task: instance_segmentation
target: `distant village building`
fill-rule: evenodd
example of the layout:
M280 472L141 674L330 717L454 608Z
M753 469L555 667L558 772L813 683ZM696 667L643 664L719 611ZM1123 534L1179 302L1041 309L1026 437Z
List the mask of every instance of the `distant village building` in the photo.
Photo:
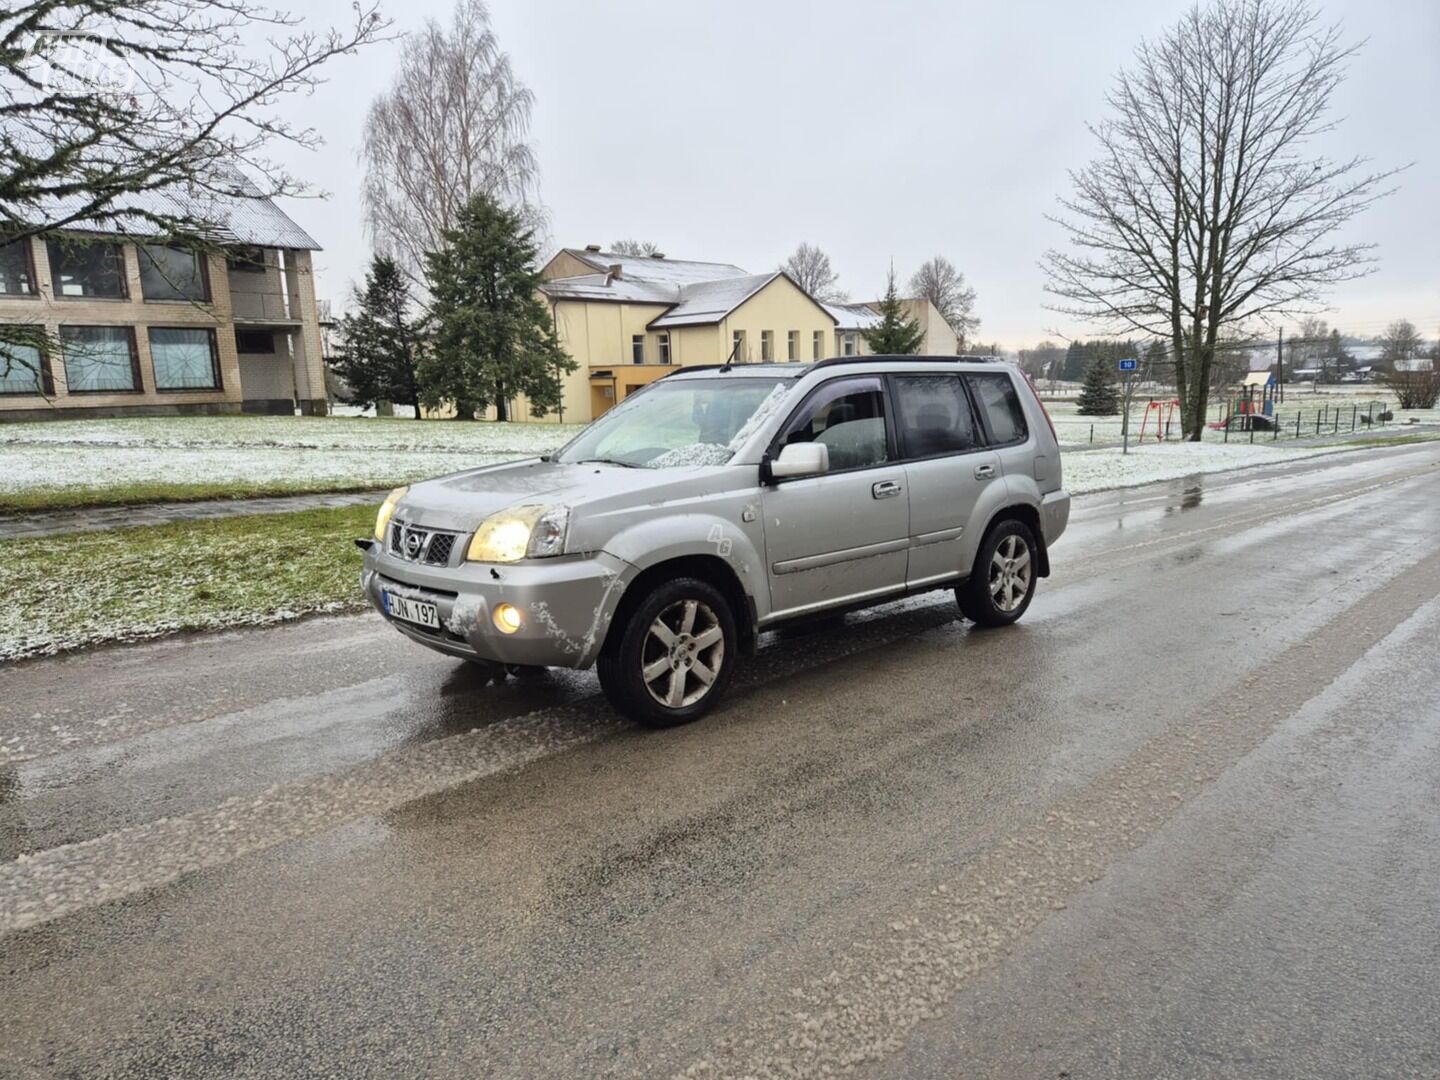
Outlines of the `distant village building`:
M190 212L214 223L215 251L201 253L121 238L114 224L67 231L96 243L67 243L64 236L0 242L0 320L44 327L58 344L49 356L31 348L0 380L0 420L45 419L64 416L327 412L325 371L311 255L320 246L270 200L255 195L206 195L200 208L166 192L148 195L150 208L162 213Z
M560 344L580 366L565 379L563 417L568 423L592 420L637 390L681 366L725 363L801 363L839 355L864 355L862 329L877 320L870 305L826 305L814 299L783 271L751 274L732 264L672 259L662 255L620 255L594 246L562 249L543 268L542 294L551 307ZM954 355L957 339L927 300L905 301L927 331L925 350ZM516 418L531 419L522 398L511 413Z

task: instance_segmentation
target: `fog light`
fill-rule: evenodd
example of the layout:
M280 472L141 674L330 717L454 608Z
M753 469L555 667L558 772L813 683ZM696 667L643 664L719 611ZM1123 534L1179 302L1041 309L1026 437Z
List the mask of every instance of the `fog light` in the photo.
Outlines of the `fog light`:
M523 614L519 608L509 603L501 603L494 609L492 618L495 625L502 633L512 634L518 631L523 623Z

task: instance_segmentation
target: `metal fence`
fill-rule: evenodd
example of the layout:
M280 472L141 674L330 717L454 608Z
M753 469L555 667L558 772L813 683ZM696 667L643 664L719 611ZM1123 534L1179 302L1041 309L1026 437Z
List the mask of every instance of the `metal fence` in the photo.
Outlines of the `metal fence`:
M1228 442L1235 438L1250 442L1263 441L1295 440L1345 434L1383 428L1394 419L1389 402L1371 401L1362 406L1357 403L1331 405L1325 404L1313 409L1278 409L1271 414L1232 412L1227 404L1220 407L1214 427L1221 431L1223 441Z

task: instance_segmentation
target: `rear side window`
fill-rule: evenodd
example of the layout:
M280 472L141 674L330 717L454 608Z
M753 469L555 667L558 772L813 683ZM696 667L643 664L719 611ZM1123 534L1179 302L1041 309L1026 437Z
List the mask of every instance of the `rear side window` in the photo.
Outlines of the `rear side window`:
M895 379L899 428L905 457L916 458L975 449L980 442L968 399L957 375L906 375Z
M1028 434L1024 413L1014 384L1008 374L998 373L969 374L965 376L974 394L977 406L984 414L993 444L1001 445L1024 441Z

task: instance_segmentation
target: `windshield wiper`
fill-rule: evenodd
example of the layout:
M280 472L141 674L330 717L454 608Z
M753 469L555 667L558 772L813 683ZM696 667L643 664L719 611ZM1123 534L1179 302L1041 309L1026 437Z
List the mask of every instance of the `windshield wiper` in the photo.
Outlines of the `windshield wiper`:
M591 458L589 459L581 459L575 463L580 464L595 463L612 465L627 468L635 468L640 467L634 464L610 458Z

